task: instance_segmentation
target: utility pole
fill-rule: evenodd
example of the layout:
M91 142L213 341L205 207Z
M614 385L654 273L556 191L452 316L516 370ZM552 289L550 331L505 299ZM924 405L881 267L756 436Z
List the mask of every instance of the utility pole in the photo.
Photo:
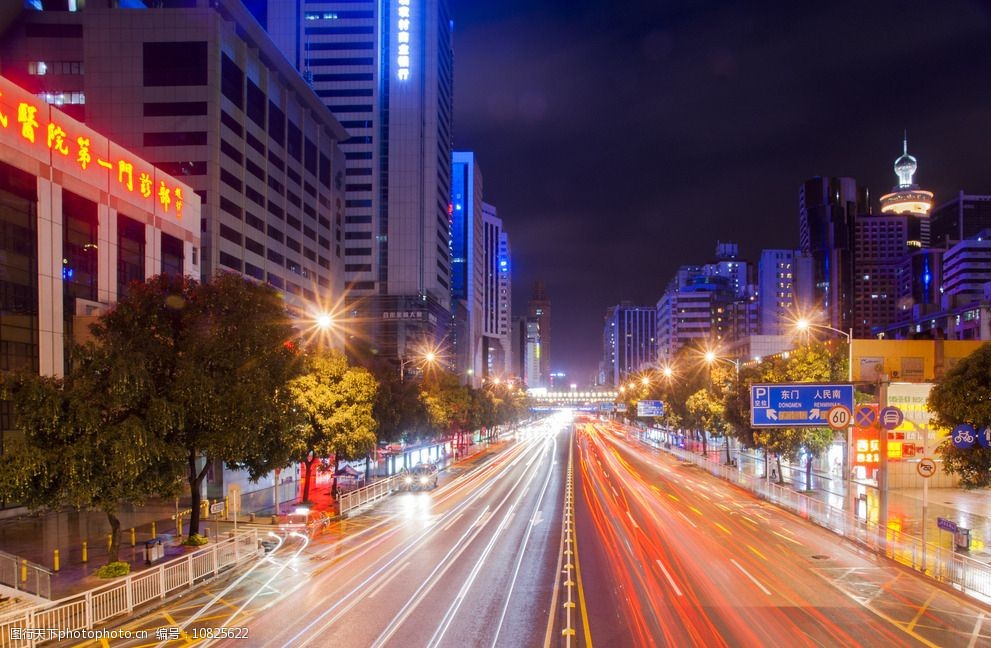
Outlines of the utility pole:
M882 423L880 415L888 405L888 396L889 378L887 374L883 374L879 377L878 394L878 418L877 423L879 430L879 444L880 464L878 474L879 513L879 525L884 538L885 548L887 544L888 520L888 431Z

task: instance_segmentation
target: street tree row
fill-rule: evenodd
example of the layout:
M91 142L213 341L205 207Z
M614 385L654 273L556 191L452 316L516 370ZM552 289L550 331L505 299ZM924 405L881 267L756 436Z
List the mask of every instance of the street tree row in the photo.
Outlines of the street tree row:
M104 511L111 526L110 561L118 560L120 505L145 502L149 497L176 497L188 489L191 497L189 536L199 535L201 488L210 466L219 461L234 469L244 469L254 482L275 469L299 462L308 475L319 457L351 460L369 456L379 441L426 439L520 420L527 408L520 394L468 389L444 372L431 373L419 381L400 381L385 363L357 366L339 351L303 345L280 295L269 286L224 273L207 282L165 275L129 285L127 295L91 326L91 340L68 349L69 364L64 378L10 373L1 377L0 397L12 403L15 431L3 450L4 470L0 471L0 497L38 510L71 507Z

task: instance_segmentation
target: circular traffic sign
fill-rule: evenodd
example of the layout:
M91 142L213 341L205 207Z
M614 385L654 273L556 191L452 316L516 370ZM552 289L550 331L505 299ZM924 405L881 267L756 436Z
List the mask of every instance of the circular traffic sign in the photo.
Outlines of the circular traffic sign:
M977 440L980 445L985 448L991 447L991 427L984 427L977 435Z
M856 425L859 427L871 427L875 424L877 416L877 412L874 406L870 405L861 405L857 407L854 417Z
M917 471L921 477L928 479L936 473L936 465L934 460L926 456L925 458L921 459L917 467Z
M899 427L904 420L904 415L898 407L893 406L889 406L881 409L879 416L882 426L888 430L893 430Z
M977 435L974 427L968 424L960 424L954 428L951 434L952 443L956 448L964 449L972 447L977 439Z
M838 405L831 408L827 414L827 420L828 424L833 430L838 430L846 428L850 425L852 415L849 409L842 405Z

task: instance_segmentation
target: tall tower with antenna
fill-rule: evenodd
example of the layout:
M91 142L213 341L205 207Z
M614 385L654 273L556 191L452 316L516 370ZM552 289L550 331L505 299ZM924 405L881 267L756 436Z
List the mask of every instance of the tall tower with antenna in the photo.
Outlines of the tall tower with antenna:
M893 189L891 193L882 196L880 200L882 214L905 215L915 216L920 219L919 236L919 240L908 242L915 247L929 247L929 226L928 217L933 205L934 193L921 188L915 183L913 178L918 166L916 158L909 154L907 148L907 131L903 140L903 154L895 160L894 170L899 182Z

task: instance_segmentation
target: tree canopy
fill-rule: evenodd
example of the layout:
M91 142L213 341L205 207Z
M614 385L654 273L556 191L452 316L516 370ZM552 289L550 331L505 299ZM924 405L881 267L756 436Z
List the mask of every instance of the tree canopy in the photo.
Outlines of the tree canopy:
M936 381L929 395L928 407L933 416L931 422L934 427L950 430L960 424L967 423L979 431L991 424L991 344L985 344L969 356L961 360L940 379ZM991 486L991 449L976 446L963 449L954 447L949 436L936 448L943 460L944 472L959 475L961 487L969 488L982 488Z

